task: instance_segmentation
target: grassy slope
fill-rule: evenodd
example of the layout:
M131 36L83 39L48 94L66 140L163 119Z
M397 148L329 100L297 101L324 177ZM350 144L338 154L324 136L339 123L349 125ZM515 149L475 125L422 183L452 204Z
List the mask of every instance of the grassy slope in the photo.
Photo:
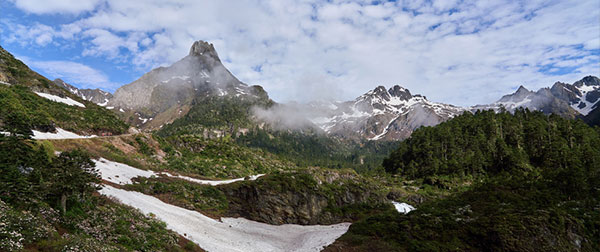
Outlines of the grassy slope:
M111 132L115 134L119 134L127 131L128 125L121 121L112 112L92 103L84 101L78 97L55 85L49 80L28 68L25 64L15 58L9 53L0 47L0 80L12 84L9 86L4 84L0 85L0 126L10 124L20 124L32 129L39 129L44 131L53 130L56 126L73 132L90 134L104 132ZM47 93L63 97L68 97L81 103L85 104L85 108L54 102L36 95L33 91Z

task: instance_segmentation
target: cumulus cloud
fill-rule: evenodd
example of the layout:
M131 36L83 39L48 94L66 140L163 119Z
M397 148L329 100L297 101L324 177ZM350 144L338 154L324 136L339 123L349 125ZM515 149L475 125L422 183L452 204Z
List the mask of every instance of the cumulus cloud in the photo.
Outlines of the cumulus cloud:
M65 13L72 14L78 14L84 11L88 11L93 10L96 5L101 1L99 0L8 0L14 2L16 7L30 13L41 14Z
M82 88L100 88L106 90L112 90L118 87L118 84L110 82L108 77L102 72L84 64L70 61L40 61L20 56L19 58L32 68L40 70L49 78L61 78L67 83L76 85Z
M171 64L186 55L193 41L200 39L214 43L225 65L244 82L263 85L274 99L280 101L322 99L323 94L336 99L351 99L378 85L400 84L433 100L461 105L469 105L492 102L521 84L533 90L559 81L572 82L586 75L600 73L599 53L600 47L600 2L592 0L570 2L562 1L399 1L374 4L370 1L279 0L275 1L246 0L242 1L152 0L144 2L115 0L91 1L79 0L73 7L62 1L41 11L24 4L34 1L15 1L15 6L33 13L89 13L72 21L52 26L50 31L36 33L34 28L25 29L36 35L22 36L36 44L50 46L51 38L74 40L84 44L82 55L107 58L112 61L130 63L135 69L147 71L154 67ZM561 71L568 66L570 71Z

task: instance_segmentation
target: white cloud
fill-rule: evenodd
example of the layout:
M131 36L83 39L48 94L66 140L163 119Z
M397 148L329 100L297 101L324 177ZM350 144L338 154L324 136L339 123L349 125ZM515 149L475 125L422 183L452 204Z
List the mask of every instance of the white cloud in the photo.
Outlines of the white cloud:
M40 14L59 13L78 14L84 11L88 11L93 10L96 5L101 1L99 0L8 0L14 2L15 6L24 11L31 13Z
M60 78L68 83L81 88L100 88L106 90L113 90L118 87L118 84L110 82L109 77L100 71L81 63L70 61L39 61L31 59L27 57L17 57L22 60L29 66L37 70L41 70L45 76L51 79Z
M84 1L90 8L79 7L80 11L91 11L88 15L65 25L55 26L47 33L29 28L20 36L41 45L48 45L52 38L73 39L84 44L83 55L100 57L119 62L128 62L138 70L148 71L153 67L170 64L186 55L193 41L201 39L214 43L225 65L244 82L263 85L275 100L282 101L311 98L310 92L299 95L300 90L322 90L339 99L350 99L378 85L400 84L433 100L465 105L492 102L522 83L531 89L549 85L557 81L572 82L588 74L600 74L597 51L600 50L600 3L594 0L570 2L524 1L398 1L373 6L367 1L272 0L214 1L179 0L149 0L141 4L137 1L103 0L102 5L95 1ZM551 64L576 68L573 72L557 75L539 72L541 68ZM58 7L48 9L47 13L70 12Z

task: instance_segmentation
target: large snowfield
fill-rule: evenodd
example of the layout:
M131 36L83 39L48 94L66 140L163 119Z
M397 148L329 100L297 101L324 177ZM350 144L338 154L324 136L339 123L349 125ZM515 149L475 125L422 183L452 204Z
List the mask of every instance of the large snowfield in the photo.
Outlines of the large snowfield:
M124 204L137 208L145 214L152 214L166 223L168 228L184 236L188 239L196 243L202 248L208 251L231 251L248 252L255 251L259 252L276 251L319 251L336 240L348 230L350 223L344 223L326 226L316 225L311 226L293 225L271 225L248 220L241 218L222 218L220 222L196 212L165 203L154 197L137 192L123 190L109 186L105 186L100 193L118 200Z
M166 223L168 228L184 236L188 239L196 243L202 248L209 251L319 251L336 240L348 230L350 223L344 223L326 226L316 225L309 226L295 225L271 225L248 220L243 218L223 218L219 222L200 213L165 203L155 197L132 191L127 191L106 185L99 193L118 200L124 204L137 208L145 214L152 214ZM123 164L101 158L94 161L103 179L116 184L127 184L132 183L132 177L148 177L157 176L161 174L182 179L196 183L214 185L237 182L245 178L217 181L203 180L182 176L143 170ZM250 176L250 179L256 179L262 175Z
M62 103L73 106L85 107L85 105L72 99L68 97L65 98L50 94L38 92L34 92L38 95L42 97L53 101Z

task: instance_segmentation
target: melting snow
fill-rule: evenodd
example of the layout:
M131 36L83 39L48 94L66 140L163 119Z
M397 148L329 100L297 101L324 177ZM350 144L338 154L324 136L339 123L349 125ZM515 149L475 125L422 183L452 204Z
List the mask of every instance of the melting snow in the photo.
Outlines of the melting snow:
M38 95L45 98L53 101L62 103L73 106L85 107L86 106L68 97L65 98L50 94L38 92L34 92Z
M246 178L241 178L226 180L204 180L178 175L173 175L169 173L160 173L170 177L171 177L183 179L192 182L200 184L206 184L214 186L218 185L225 184L233 183L239 181L244 181L245 179ZM249 180L255 180L260 177L266 175L264 174L257 174L259 175L255 175L249 176Z
M129 184L133 183L132 178L139 177L144 177L148 178L154 176L164 175L170 177L182 179L196 183L216 186L215 185L227 184L245 180L245 178L239 178L227 180L203 180L180 175L175 175L165 172L158 172L143 170L124 164L112 161L102 158L93 161L96 163L96 167L99 171L103 179L116 184ZM249 176L249 180L255 180L265 174L263 174Z
M0 84L9 85L9 86L12 84L2 81L0 81Z
M401 203L394 201L392 201L392 203L398 212L401 213L406 214L410 212L411 211L416 210L416 208L406 203Z
M132 183L132 178L139 177L146 177L157 176L153 171L148 171L135 168L121 163L113 162L103 158L98 159L100 160L94 160L96 167L99 171L103 180L106 180L112 183L119 184L128 184Z
M326 226L317 225L311 226L292 225L288 224L279 226L266 224L239 218L222 218L220 222L196 212L165 203L154 197L137 192L127 191L109 186L105 186L99 193L116 199L127 205L137 208L145 214L152 214L166 223L168 228L195 242L202 248L208 251L305 251L319 251L334 241L348 230L350 223L344 223Z
M96 137L95 135L89 136L82 136L72 132L64 130L60 128L56 128L57 132L58 133L45 132L35 131L37 130L32 130L33 134L33 139L72 139L87 138L91 138Z
M109 101L109 100L105 98L104 102L100 103L98 103L98 105L103 107L107 105Z
M167 204L154 197L138 192L124 190L105 185L100 193L118 200L124 204L137 208L145 214L152 214L166 223L168 228L182 235L194 242L207 251L315 251L319 251L336 240L348 230L350 223L343 223L325 226L319 225L308 226L285 224L287 225L271 225L248 220L241 218L223 218L219 221L208 217L198 212ZM94 161L104 180L119 184L130 184L133 177L148 177L157 176L155 172L142 170L123 164L101 158ZM218 181L201 180L178 175L162 173L168 176L175 177L198 183L214 185L236 182L244 179L237 179ZM250 179L255 179L263 175L254 175Z

